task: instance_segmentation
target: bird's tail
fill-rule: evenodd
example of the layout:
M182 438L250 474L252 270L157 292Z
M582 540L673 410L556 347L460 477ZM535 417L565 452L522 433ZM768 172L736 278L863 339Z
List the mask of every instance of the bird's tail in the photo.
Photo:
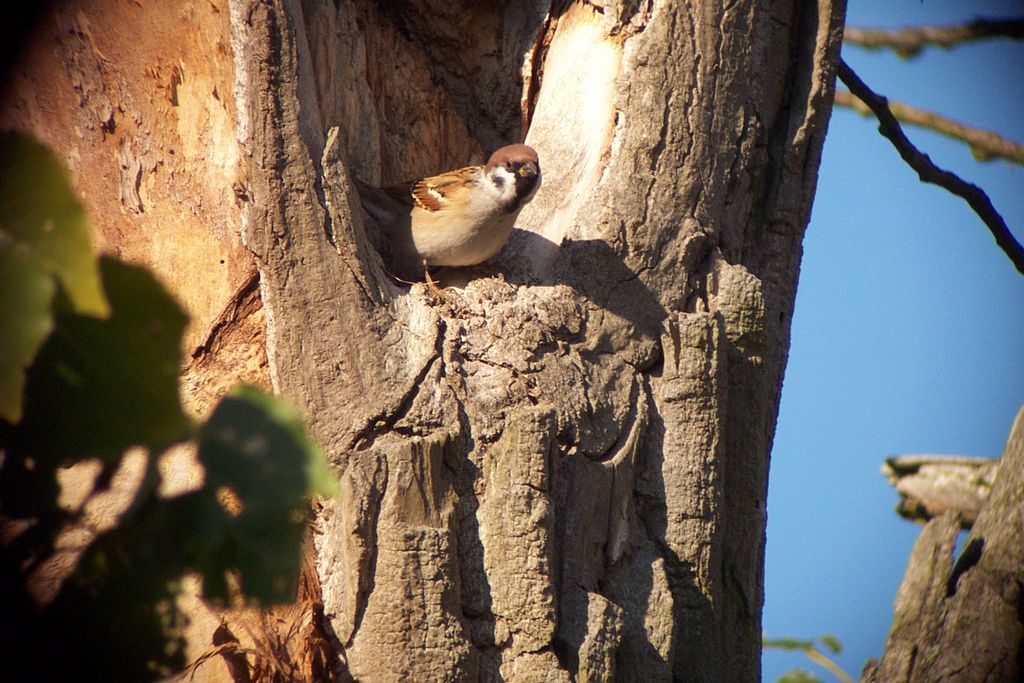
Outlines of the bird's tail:
M396 201L387 192L366 183L356 178L351 178L357 190L363 208L378 224L384 226L393 223L397 217Z

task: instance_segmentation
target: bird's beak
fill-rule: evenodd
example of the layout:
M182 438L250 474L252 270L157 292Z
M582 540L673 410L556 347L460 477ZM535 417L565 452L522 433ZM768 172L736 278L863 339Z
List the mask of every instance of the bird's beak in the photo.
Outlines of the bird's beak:
M530 161L525 163L516 171L519 176L535 176L538 174L538 170L537 166L534 162Z

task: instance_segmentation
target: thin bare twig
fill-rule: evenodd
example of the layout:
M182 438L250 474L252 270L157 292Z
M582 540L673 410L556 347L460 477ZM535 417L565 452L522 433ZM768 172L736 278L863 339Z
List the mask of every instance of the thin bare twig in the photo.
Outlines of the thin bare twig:
M996 132L972 127L958 122L931 111L919 109L904 103L889 101L889 107L896 119L902 122L931 130L968 144L975 159L982 161L1002 159L1024 166L1024 145L1003 137ZM836 90L834 104L852 109L865 116L873 115L871 109L860 99L848 91Z
M946 49L960 44L992 38L1007 38L1018 40L1024 38L1024 19L992 19L978 18L966 24L957 26L939 27L910 27L894 31L882 29L866 29L846 27L843 41L869 49L893 49L902 58L911 58L918 55L924 47L932 45Z
M907 164L916 171L922 181L935 184L964 199L988 227L997 243L1018 270L1024 275L1024 248L1015 238L1002 217L995 209L986 193L978 187L963 180L953 173L937 167L926 154L922 153L909 141L889 107L886 98L874 93L841 58L838 75L850 91L869 106L879 121L879 130L893 145Z

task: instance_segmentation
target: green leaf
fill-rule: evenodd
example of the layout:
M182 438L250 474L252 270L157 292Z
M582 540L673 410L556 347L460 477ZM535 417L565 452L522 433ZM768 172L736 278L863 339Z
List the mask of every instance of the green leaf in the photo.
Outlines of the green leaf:
M835 654L841 653L843 649L841 642L836 636L830 634L826 634L819 637L819 641L828 649Z
M296 411L279 399L250 387L238 387L222 400L199 431L199 457L207 471L204 488L169 500L156 498L154 486L143 484L144 495L115 529L99 538L86 552L38 631L72 641L74 652L81 653L86 664L74 663L74 669L107 680L146 680L179 669L184 663L184 642L180 636L183 616L177 608L178 578L195 569L204 575L204 595L221 604L237 605L237 599L264 604L293 601L301 563L301 549L310 510L309 499L315 493L334 495L337 480L316 444L308 438ZM237 508L222 506L218 494L229 489L237 500ZM117 655L126 642L132 645L125 654ZM58 662L55 673L66 674ZM89 628L75 632L81 623Z
M104 257L101 261L102 279L113 309L109 318L101 319L68 311L58 297L56 326L29 371L25 390L24 417L12 434L12 451L35 460L53 463L96 457L111 465L117 463L127 448L140 444L156 454L172 443L189 437L193 428L182 410L178 394L180 344L187 317L148 271Z
M307 437L297 413L280 400L253 388L239 387L220 402L199 433L199 457L206 469L206 488L216 492L230 491L238 507L225 517L211 519L203 528L206 535L217 534L218 538L206 538L199 547L207 553L198 562L204 576L204 594L225 604L232 599L228 576L235 576L243 594L263 604L293 600L301 558L300 550L310 509L309 501L312 494L332 495L336 487L336 477L327 465L319 447Z
M762 639L762 648L777 649L785 651L801 651L805 652L813 649L814 645L812 640L803 640L792 637L787 637L779 639L770 639L764 636Z
M777 681L777 683L824 683L824 681L808 671L799 669L791 669L782 675Z
M52 328L51 304L55 291L54 280L59 281L76 311L82 314L107 316L109 308L101 288L95 257L92 252L86 216L58 159L42 145L18 132L0 132L0 327L4 332L0 337L0 418L15 424L21 419L25 370Z
M184 568L181 558L174 557L175 546L165 537L143 535L148 531L164 526L153 522L171 519L166 502L151 496L138 516L103 536L87 550L71 578L64 584L58 597L43 615L40 633L63 644L61 661L47 662L54 670L50 680L117 680L132 681L153 680L167 676L185 666L184 616L176 603ZM188 530L176 529L177 536L188 535Z
M58 158L43 145L24 134L9 131L0 134L0 232L5 243L10 242L13 248L24 249L59 279L77 313L104 317L108 312L91 246L87 217Z
M52 328L51 302L56 288L53 278L25 253L0 247L0 326L4 331L0 336L0 417L14 424L21 419L25 371Z

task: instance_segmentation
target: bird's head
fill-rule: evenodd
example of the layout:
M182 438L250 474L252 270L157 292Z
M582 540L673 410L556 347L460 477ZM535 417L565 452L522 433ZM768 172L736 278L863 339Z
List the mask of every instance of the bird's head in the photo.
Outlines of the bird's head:
M515 187L513 200L510 204L509 210L517 210L530 200L540 185L541 175L538 153L531 147L523 144L513 144L498 149L491 156L485 168L486 174L499 188L508 183Z

